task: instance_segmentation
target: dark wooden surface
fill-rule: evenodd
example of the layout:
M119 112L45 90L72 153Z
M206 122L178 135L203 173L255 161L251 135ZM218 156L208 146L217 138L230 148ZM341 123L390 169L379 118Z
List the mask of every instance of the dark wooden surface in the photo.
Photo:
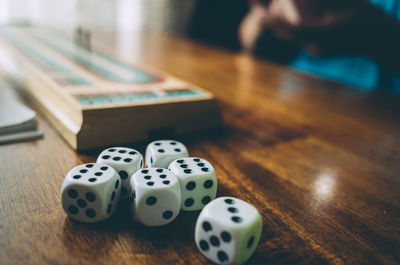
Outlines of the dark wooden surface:
M146 37L105 35L93 35L103 41L93 45L115 47L112 53L130 63L143 62L213 91L219 100L225 121L225 129L211 132L202 132L180 138L187 146L191 155L206 158L215 166L219 182L218 195L234 196L249 202L259 209L264 223L260 244L247 264L400 264L400 100L396 97L361 91L303 75L242 55L220 51L180 39L150 35ZM114 216L102 224L86 225L70 221L63 212L60 202L60 188L65 174L75 165L94 161L100 150L78 154L65 143L46 120L38 118L46 137L42 140L0 146L0 264L208 264L194 244L194 227L198 212L183 213L170 225L157 228L141 227L131 220L126 203L121 203ZM143 152L146 142L128 145Z

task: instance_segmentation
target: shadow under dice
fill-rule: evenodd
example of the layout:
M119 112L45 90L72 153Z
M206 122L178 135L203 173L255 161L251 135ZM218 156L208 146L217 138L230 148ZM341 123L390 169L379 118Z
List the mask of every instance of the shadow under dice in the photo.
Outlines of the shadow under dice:
M169 169L172 172L178 177L181 185L181 209L187 211L193 211L202 209L207 204L216 197L217 187L217 179L214 168L209 162L204 159L193 157L183 158L175 160L170 164Z
M177 141L171 140L158 140L160 141L155 141L149 144L146 149L146 167L151 167L168 168L169 164L176 159L186 157L188 157L188 152L185 146L181 143Z
M118 147L114 147L104 150L98 157L96 163L102 163L106 164L110 166L116 170L120 176L122 183L121 194L121 198L127 198L130 193L130 179L133 174L141 168L143 167L143 158L141 154L136 150L130 148Z
M63 208L69 217L78 221L90 223L101 221L110 217L113 213L118 204L121 188L121 181L117 172L110 166L103 164L83 164L72 169L65 177L61 190L61 199Z
M147 169L142 169L133 175L130 182L132 192L130 196L131 213L135 221L136 221L148 226L159 226L167 224L173 221L179 213L180 209L181 192L178 178L173 173L166 169L160 168L145 168Z
M248 260L255 250L258 244L260 238L262 227L262 219L256 208L246 202L236 198L230 197L221 197L214 200L204 207L197 220L195 230L195 240L196 244L204 256L216 263L221 264L241 264Z

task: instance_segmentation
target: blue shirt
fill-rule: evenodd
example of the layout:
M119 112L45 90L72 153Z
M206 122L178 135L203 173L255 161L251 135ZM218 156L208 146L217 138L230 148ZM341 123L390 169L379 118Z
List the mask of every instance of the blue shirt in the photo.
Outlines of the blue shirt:
M297 70L321 76L325 78L353 86L368 90L389 90L396 93L400 93L400 76L393 73L371 60L361 56L337 56L325 58L319 58L310 56L307 52L303 51L291 62L291 66ZM389 15L395 17L400 20L400 0L370 0L370 2L384 10Z

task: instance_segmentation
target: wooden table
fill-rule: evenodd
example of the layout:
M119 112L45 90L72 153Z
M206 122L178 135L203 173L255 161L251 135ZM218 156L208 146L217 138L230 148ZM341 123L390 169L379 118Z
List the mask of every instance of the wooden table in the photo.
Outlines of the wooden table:
M225 122L225 129L193 134L177 139L184 142L192 155L206 158L215 166L219 181L218 196L234 196L249 202L259 209L264 221L263 231L259 246L247 264L400 264L400 101L398 97L361 91L293 72L287 69L240 54L225 52L177 38L154 35L104 35L94 34L101 42L94 41L94 46L112 46L114 55L131 63L143 62L206 88L214 93L219 100ZM37 141L0 146L0 264L203 264L207 262L194 245L194 227L198 212L182 213L172 224L157 228L146 228L133 223L127 209L127 203L121 203L114 216L102 224L86 225L70 221L62 210L60 202L60 188L65 175L71 168L81 163L94 162L100 150L79 154L72 150L60 137L46 120L38 118L46 138ZM146 143L134 143L131 147L144 151Z

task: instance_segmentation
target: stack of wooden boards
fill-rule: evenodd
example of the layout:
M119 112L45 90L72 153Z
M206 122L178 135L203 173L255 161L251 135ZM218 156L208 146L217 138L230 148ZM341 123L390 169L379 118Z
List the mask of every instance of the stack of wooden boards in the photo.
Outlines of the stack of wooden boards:
M138 68L119 61L105 54L106 51L92 50L87 49L61 33L43 29L33 28L15 28L5 27L0 29L0 46L14 56L22 71L28 92L43 112L72 147L79 150L94 148L131 142L148 138L154 132L166 132L170 134L180 134L206 128L218 126L221 122L221 117L217 103L212 94L205 90L166 74L143 67Z

